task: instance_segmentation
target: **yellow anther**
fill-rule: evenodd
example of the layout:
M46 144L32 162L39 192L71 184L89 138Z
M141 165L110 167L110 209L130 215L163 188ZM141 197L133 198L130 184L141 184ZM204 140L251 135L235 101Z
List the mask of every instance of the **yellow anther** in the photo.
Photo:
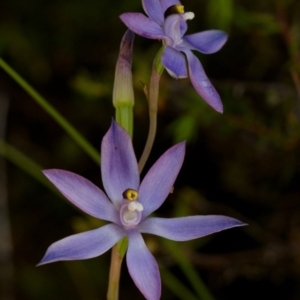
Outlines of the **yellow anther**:
M177 11L176 12L181 14L184 13L184 6L182 5L175 5L175 8L173 8Z
M123 193L123 197L128 200L131 201L137 200L138 196L138 192L136 190L132 189L126 189Z
M168 16L172 15L173 14L183 14L184 12L184 6L182 5L175 5L171 6L166 10L164 14L165 18Z

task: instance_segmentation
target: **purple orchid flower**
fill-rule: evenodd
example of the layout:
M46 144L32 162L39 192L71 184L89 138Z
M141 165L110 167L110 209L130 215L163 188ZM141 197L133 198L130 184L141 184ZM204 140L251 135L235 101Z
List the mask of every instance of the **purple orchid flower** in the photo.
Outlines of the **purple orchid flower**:
M151 39L155 39L162 40L165 47L162 56L162 63L170 75L176 78L184 78L189 76L192 84L200 96L212 107L219 112L223 112L223 106L219 95L207 77L201 64L197 57L190 50L196 50L205 54L210 54L218 51L223 46L227 39L227 34L219 30L209 30L184 36L187 30L187 20L194 18L194 13L190 12L184 13L182 4L177 0L142 0L143 7L148 17L140 13L123 13L120 17L127 27L138 35Z
M156 261L146 246L141 233L149 233L176 241L185 241L205 236L223 230L244 225L243 223L230 217L213 215L207 216L193 216L167 219L165 218L147 217L154 211L161 206L170 192L183 162L185 151L185 142L180 143L174 146L164 153L152 167L140 185L138 167L131 140L129 135L123 128L113 121L111 126L103 139L101 149L102 158L101 169L103 183L107 196L95 185L83 177L67 171L54 169L42 171L45 175L69 201L91 216L111 222L111 223L97 229L73 235L53 243L48 249L39 265L64 260L75 260L92 258L103 254L124 237L128 236L128 246L126 259L129 272L133 280L146 299L153 300L159 299L161 294L161 283L159 269Z

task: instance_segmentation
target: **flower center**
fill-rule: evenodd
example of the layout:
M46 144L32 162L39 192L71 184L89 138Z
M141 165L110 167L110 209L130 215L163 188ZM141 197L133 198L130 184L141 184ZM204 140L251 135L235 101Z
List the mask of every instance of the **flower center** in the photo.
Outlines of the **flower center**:
M164 14L165 18L166 18L171 15L176 14L182 15L185 21L186 20L192 20L195 16L196 15L192 12L185 12L184 10L184 6L182 5L172 5L166 10Z
M125 200L126 199L130 201L136 200L138 197L138 192L136 190L132 189L127 189L123 192L123 196Z
M184 12L184 7L181 5L173 5L168 8L165 13L165 21L163 27L165 32L167 36L171 38L171 40L167 40L166 43L168 45L175 48L183 42L182 38L186 32L187 30L187 22L185 21L193 19L195 15L193 12Z
M132 189L128 189L123 192L124 202L121 207L120 212L120 219L122 224L127 227L130 226L134 226L138 224L140 222L142 214L143 209L143 205L137 201L138 197L138 193L136 190Z

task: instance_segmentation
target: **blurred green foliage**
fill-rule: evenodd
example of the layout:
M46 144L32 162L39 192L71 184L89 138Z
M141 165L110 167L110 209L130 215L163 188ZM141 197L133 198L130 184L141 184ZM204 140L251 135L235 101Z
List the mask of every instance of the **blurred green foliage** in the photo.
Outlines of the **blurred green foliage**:
M188 79L176 81L165 73L161 81L157 139L146 169L169 147L177 141L187 140L187 152L184 165L175 185L175 189L157 213L161 216L168 217L195 214L223 214L238 218L250 224L247 228L233 230L180 245L182 252L195 266L216 299L253 299L260 290L260 298L287 299L299 299L300 269L300 203L300 158L300 53L300 2L296 0L242 0L182 0L186 11L193 11L197 17L189 23L189 33L210 29L223 29L229 33L229 40L220 52L207 56L199 54L200 60L223 100L224 113L220 115L207 106L194 91ZM126 28L117 17L123 12L143 10L139 0L108 1L82 0L39 1L35 0L22 1L12 0L0 3L0 55L24 77L84 135L97 149L114 113L111 102L114 72L121 38ZM83 214L41 185L13 164L7 162L8 185L15 277L13 288L15 299L105 299L110 253L93 260L59 263L37 268L35 266L51 243L67 235L103 225ZM44 167L66 169L85 176L101 187L100 170L40 107L0 69L0 92L6 92L10 101L6 139L12 145ZM137 155L141 154L146 138L148 126L147 105L142 86L148 83L151 65L161 43L136 37L133 58L134 86L136 95L134 143ZM146 236L146 241L163 268L171 273L191 290L184 275L158 238ZM143 299L130 279L124 264L120 299ZM167 284L163 288L163 299L177 299Z

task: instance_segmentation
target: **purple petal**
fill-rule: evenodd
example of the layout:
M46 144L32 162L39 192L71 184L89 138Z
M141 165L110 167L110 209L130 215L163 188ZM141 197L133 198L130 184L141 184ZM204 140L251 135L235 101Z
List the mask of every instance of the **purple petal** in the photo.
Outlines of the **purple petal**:
M54 169L50 169L48 170L44 170L43 173L69 201L86 213L97 218L113 222L117 222L119 220L119 216L118 212L113 205L107 198L105 194L96 186L88 180L83 177L71 172L62 170Z
M205 31L189 35L186 35L183 40L185 41L180 45L180 47L184 47L189 49L192 50L197 50L205 54L209 54L214 53L220 50L227 40L228 36L225 32L218 30L209 30Z
M197 57L189 50L184 50L185 55L186 54L188 62L190 80L198 94L213 108L218 112L223 113L223 106L219 95L207 77L201 64Z
M156 300L160 299L161 293L161 282L160 275L157 263L155 259L151 253L146 246L142 237L140 233L134 230L128 233L129 243L126 258L128 269L131 276L135 284L139 289L146 299L151 300Z
M207 216L193 216L177 218L168 219L160 218L149 218L139 224L138 228L140 232L144 233L148 233L156 235L176 241L185 241L194 239L198 238L217 232L235 227L247 225L238 220L228 217L224 216L212 215Z
M144 10L150 18L151 19L161 26L163 25L164 21L164 16L161 5L160 0L142 0L142 3Z
M102 254L108 250L114 245L123 237L126 235L126 231L120 227L114 224L109 224L100 228L82 233L77 234L69 236L54 243L48 248L45 255L39 264L40 265L53 262L65 260L78 260L92 258L98 256Z
M179 5L181 4L179 0L160 0L163 11L164 12L171 6L175 5Z
M147 217L151 213L161 206L161 205L167 197L171 190L179 172L183 162L185 153L185 141L172 147L163 154L156 162L148 172L141 184L139 192L139 202L144 206L143 214L143 218Z
M169 40L169 39L165 34L162 28L154 21L150 19L144 15L140 13L125 13L121 15L120 14L120 18L127 27L135 33L141 36L151 39L161 39L159 40L165 39Z
M114 121L112 121L112 125L102 140L101 152L102 158L101 167L102 179L105 190L108 196L115 205L117 207L119 207L123 199L122 195L125 190L130 188L131 189L138 190L139 184L139 176L138 167L132 144L129 134L119 125Z
M188 73L186 63L186 59L184 55L180 52L171 47L167 46L164 51L161 59L162 63L170 75L175 78L184 78L188 76Z

